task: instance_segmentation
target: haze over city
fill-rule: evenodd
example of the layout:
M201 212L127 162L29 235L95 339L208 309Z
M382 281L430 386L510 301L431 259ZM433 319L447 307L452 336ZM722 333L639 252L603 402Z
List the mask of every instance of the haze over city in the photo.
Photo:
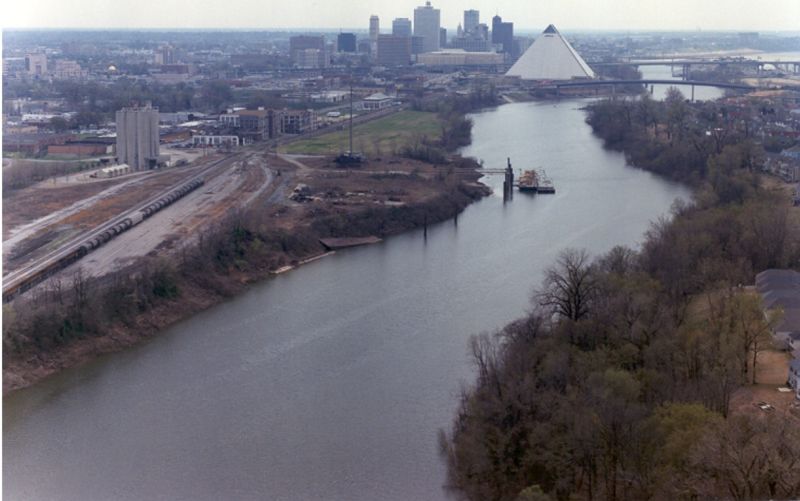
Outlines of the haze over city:
M344 29L363 28L370 15L375 14L388 21L396 17L408 17L419 2L415 0L354 2L346 0L288 2L272 0L239 0L190 4L177 0L144 0L135 2L95 0L38 0L31 2L12 2L4 7L3 26L7 28L225 28L274 29L305 28ZM580 30L758 30L775 31L800 29L800 3L796 0L773 0L765 4L748 0L698 1L690 0L576 0L539 2L478 0L469 4L454 0L432 2L442 13L442 25L453 28L460 22L463 8L479 9L487 17L498 13L505 18L514 19L518 29L538 31L552 22L563 29Z

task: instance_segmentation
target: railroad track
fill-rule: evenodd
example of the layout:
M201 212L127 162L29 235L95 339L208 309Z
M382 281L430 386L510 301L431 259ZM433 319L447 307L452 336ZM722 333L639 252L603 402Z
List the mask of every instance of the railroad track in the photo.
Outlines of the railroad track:
M3 302L8 302L70 265L78 261L89 253L123 232L140 223L162 209L204 184L205 177L221 165L234 161L245 154L243 152L213 162L198 172L194 172L141 204L136 208L117 216L97 227L82 233L57 249L21 269L10 273L3 278Z

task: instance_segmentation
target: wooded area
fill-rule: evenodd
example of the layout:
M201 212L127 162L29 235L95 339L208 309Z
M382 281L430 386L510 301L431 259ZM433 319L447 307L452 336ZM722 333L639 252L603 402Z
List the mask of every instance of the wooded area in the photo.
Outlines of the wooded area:
M613 100L590 105L587 120L609 146L623 150L634 165L690 184L696 189L694 202L675 204L671 216L653 224L640 251L620 247L593 259L580 249L565 249L532 299L532 313L494 334L482 334L472 339L471 348L478 376L474 386L464 391L451 431L441 433L440 444L448 466L450 489L468 500L605 499L609 500L790 498L800 496L800 428L795 417L764 413L759 417L730 413L730 395L742 385L754 383L759 354L770 345L769 321L763 316L759 298L740 286L753 283L755 273L768 268L800 268L800 229L789 224L786 194L761 187L758 166L763 150L739 125L725 121L718 104L689 105L676 91L664 102Z

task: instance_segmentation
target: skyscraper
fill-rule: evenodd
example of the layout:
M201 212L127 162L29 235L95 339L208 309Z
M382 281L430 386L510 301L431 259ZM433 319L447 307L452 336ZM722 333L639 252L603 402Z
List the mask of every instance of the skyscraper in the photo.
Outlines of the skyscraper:
M379 17L376 15L371 15L369 22L369 34L371 42L377 42L378 36L380 32L379 24Z
M479 19L479 10L464 10L464 18L463 29L465 34L471 34L475 32L480 22Z
M414 22L413 31L414 35L423 37L423 52L431 52L439 49L440 25L440 10L432 7L430 1L427 1L425 6L417 7L414 12Z
M140 170L153 167L157 164L159 155L159 115L158 110L148 106L142 108L136 107L123 109L116 112L117 144L117 157L119 162L127 164L134 170Z
M409 37L412 36L412 23L410 19L406 18L397 18L393 20L392 27L392 34L396 36L405 36Z
M380 32L379 21L379 17L376 15L371 15L369 22L370 51L372 59L377 56L377 45L378 37Z
M502 52L514 55L513 54L514 49L513 28L513 22L503 22L501 16L497 15L492 18L492 27L491 40L492 44L502 45Z

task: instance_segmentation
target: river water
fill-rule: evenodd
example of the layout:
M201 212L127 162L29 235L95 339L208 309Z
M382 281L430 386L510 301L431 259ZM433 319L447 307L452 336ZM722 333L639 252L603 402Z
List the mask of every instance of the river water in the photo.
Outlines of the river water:
M604 151L584 121L581 101L510 104L474 115L473 143L464 153L483 159L487 167L503 167L509 155L517 168L544 167L555 184L558 194L533 196L517 193L509 204L496 194L470 206L458 219L430 227L426 240L420 230L394 237L379 245L343 251L251 288L247 293L187 320L142 345L65 372L4 398L4 500L444 500L445 468L437 453L437 430L450 426L461 386L474 380L466 346L470 335L498 328L527 311L531 292L562 247L584 247L597 254L617 244L637 245L650 222L666 212L676 197L689 197L685 188L627 166L619 153ZM487 182L498 189L502 180L490 177Z
M642 79L676 80L676 85L654 84L653 89L652 97L657 100L663 100L666 96L668 89L673 86L682 92L686 99L692 98L692 91L691 86L680 84L682 77L673 75L673 69L669 66L642 66L638 68L642 75ZM703 101L719 99L725 95L725 90L713 87L706 87L696 86L694 90L694 97L696 101ZM677 66L676 71L681 70Z

